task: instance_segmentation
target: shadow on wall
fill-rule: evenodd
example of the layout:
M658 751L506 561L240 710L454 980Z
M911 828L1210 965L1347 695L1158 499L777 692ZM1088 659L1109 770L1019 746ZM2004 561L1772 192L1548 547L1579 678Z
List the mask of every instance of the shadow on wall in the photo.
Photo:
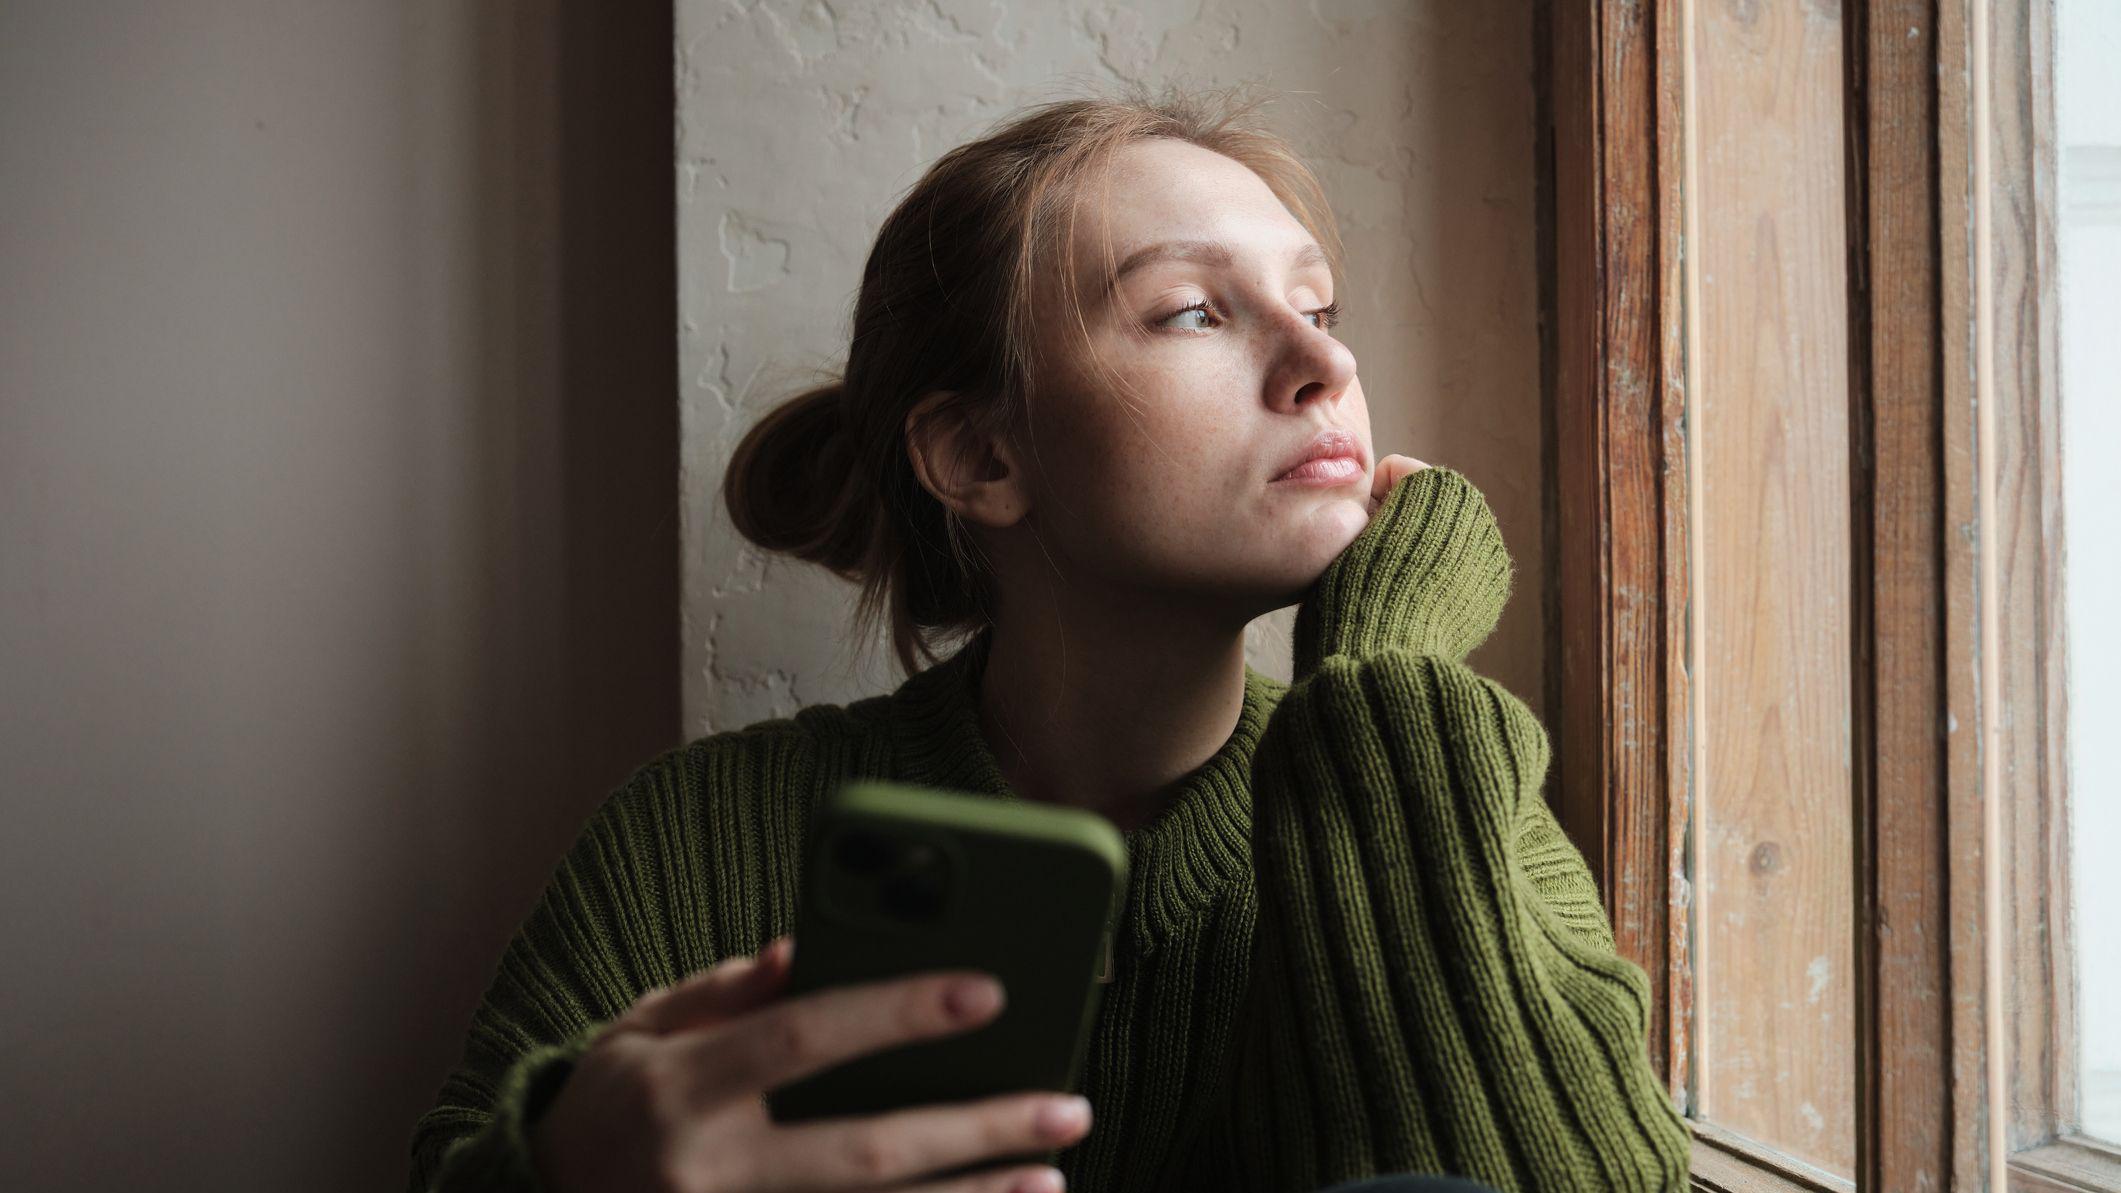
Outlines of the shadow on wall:
M591 809L635 767L680 741L671 6L488 0L463 5L21 0L0 7L0 378L0 800L0 902L9 980L0 998L0 1189L402 1189L412 1128L459 1054L469 1015L505 942Z
M481 457L480 605L496 617L515 620L514 632L492 643L453 700L482 731L445 770L462 778L433 794L455 805L438 814L421 875L450 898L410 902L386 931L406 944L391 1001L404 1012L402 1033L375 1042L367 1103L344 1109L375 1127L359 1141L362 1176L345 1180L347 1190L402 1184L410 1129L458 1058L469 1015L503 946L588 814L633 769L682 740L679 695L676 295L671 6L600 7L547 1L477 5L476 233L480 348L477 425L505 440ZM369 1144L382 1148L372 1172Z

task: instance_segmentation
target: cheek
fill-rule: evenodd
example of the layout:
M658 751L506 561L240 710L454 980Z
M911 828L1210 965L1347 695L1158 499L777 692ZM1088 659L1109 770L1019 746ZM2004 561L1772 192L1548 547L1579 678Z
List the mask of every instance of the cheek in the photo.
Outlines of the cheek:
M1118 420L1104 425L1100 446L1105 458L1095 466L1119 496L1125 496L1146 515L1165 520L1182 517L1191 520L1229 501L1234 477L1257 464L1244 458L1243 428L1248 424L1231 404L1182 384L1167 382L1160 387L1145 389L1143 398L1118 412Z
M1261 462L1247 458L1243 439L1246 423L1228 408L1217 408L1195 388L1147 379L1138 381L1141 397L1129 401L1115 394L1070 408L1067 426L1040 427L1036 447L1050 508L1072 525L1066 533L1086 554L1128 556L1136 566L1226 539L1230 521L1241 505L1240 479L1258 471Z
M1175 366L1142 366L1121 374L1130 390L1084 390L1055 405L1057 417L1050 439L1085 476L1131 479L1138 484L1157 484L1176 470L1187 471L1208 467L1219 453L1227 453L1240 425L1240 382L1210 364L1182 369Z
M1266 445L1287 438L1268 433L1273 417L1261 408L1259 365L1236 339L1207 343L1105 342L1098 353L1115 372L1109 379L1086 367L1062 375L1036 431L1037 464L1047 491L1108 532L1142 538L1127 525L1146 522L1150 539L1175 532L1228 538L1232 518L1256 522Z

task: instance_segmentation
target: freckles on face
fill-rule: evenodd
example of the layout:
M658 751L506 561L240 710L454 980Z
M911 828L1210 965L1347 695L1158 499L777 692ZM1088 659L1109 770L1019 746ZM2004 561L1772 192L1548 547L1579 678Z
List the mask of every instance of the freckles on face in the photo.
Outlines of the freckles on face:
M1368 481L1341 490L1269 488L1276 466L1324 427L1348 430L1370 465L1369 428L1352 354L1330 332L1335 280L1314 238L1254 172L1229 158L1182 142L1152 138L1119 152L1105 187L1093 185L1078 200L1076 258L1085 327L1075 334L1056 284L1040 295L1040 331L1054 347L1033 413L1039 495L1074 554L1147 581L1282 584L1331 558L1360 528Z

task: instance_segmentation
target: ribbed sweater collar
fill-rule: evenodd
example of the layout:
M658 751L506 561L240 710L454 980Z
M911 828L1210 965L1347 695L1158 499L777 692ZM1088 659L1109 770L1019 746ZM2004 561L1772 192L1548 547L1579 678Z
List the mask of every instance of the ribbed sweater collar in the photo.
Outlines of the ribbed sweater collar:
M1158 941L1221 898L1232 883L1249 874L1252 815L1250 764L1261 734L1287 685L1247 666L1244 702L1233 733L1209 759L1174 782L1165 804L1150 821L1123 833L1129 853L1128 893L1123 934L1138 954L1153 951ZM985 630L952 655L905 680L892 696L897 778L907 782L1002 798L1023 798L1008 785L980 728L977 697L992 632Z

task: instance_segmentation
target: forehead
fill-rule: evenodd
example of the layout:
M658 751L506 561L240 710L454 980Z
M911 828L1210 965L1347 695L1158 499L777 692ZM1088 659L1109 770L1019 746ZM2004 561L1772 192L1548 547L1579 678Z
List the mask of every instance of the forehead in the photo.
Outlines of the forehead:
M1249 246L1278 256L1289 246L1312 238L1261 178L1248 167L1222 154L1171 138L1150 138L1123 146L1113 157L1110 173L1102 184L1093 181L1077 199L1076 257L1086 279L1097 279L1106 266L1105 245L1109 240L1112 261L1123 259L1135 248L1171 239L1227 240L1242 253Z

